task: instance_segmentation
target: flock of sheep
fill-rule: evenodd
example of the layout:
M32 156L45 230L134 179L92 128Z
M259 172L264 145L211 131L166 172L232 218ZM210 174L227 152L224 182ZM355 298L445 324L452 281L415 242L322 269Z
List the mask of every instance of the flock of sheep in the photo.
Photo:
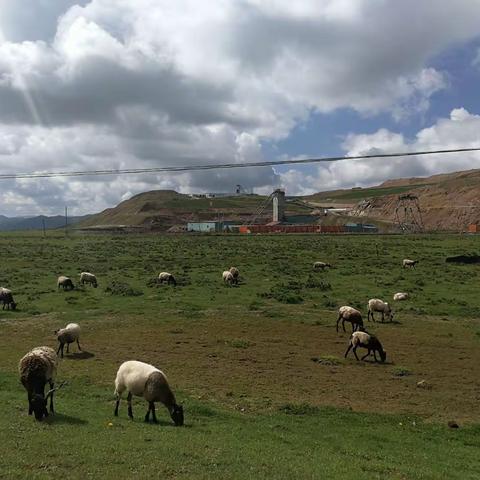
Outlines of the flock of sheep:
M19 362L20 379L28 395L29 415L34 414L38 421L49 415L47 405L50 398L49 411L54 414L53 393L63 386L65 382L56 387L54 384L57 371L59 354L63 359L65 344L69 353L69 344L76 343L80 352L80 325L71 322L66 327L56 331L58 346L57 351L45 346L37 347L28 352ZM184 424L184 416L183 407L177 403L174 395L163 372L152 365L137 361L131 360L121 364L117 372L115 383L116 402L114 415L118 416L119 404L123 393L127 391L128 416L133 419L132 404L132 395L143 397L148 403L148 409L144 421L149 422L151 413L153 422L157 423L155 408L155 402L161 402L168 410L175 425L179 426ZM352 332L345 356L346 358L351 349L358 361L357 351L360 346L368 351L362 360L372 353L376 362L378 352L381 362L386 361L386 353L377 337L365 331L361 312L350 306L343 306L339 309L336 327L338 331L340 321L345 332L345 321L352 324ZM383 322L386 318L391 321L393 317L393 313L388 303L378 299L371 299L368 303L367 320L375 320L374 313L381 313ZM234 266L222 273L223 282L230 287L239 283L239 270ZM15 309L17 305L10 290L0 287L0 300L4 307ZM80 285L88 284L96 288L98 284L96 275L83 271L80 275ZM57 289L70 290L75 288L72 278L61 275L57 281ZM158 277L158 282L176 286L176 279L171 273L161 272ZM313 269L320 270L331 268L330 264L323 262L314 262ZM403 268L415 268L417 260L403 259ZM408 293L399 292L394 295L394 300L404 300L408 298ZM48 382L50 388L45 395L45 387Z
M376 355L377 351L382 362L386 361L386 352L377 337L369 333L365 330L361 312L350 306L343 306L339 308L336 326L337 333L339 329L339 324L341 321L343 330L345 333L345 322L351 323L352 327L352 334L350 338L348 347L345 353L345 359L352 348L357 360L360 360L357 355L356 350L360 347L366 349L367 353L360 359L363 360L373 352L375 361L378 361ZM373 313L381 313L381 321L384 322L386 317L389 321L393 321L393 313L389 304L378 298L373 298L368 301L367 312L367 320L376 321ZM393 295L393 300L398 301L407 300L410 296L405 292L398 292ZM403 268L414 268L419 260L404 259L402 263ZM312 267L317 270L324 270L331 267L330 263L320 262L315 262Z
M54 383L56 378L59 354L63 359L65 344L68 352L70 344L77 342L78 350L81 351L80 340L80 326L75 323L69 323L65 328L55 331L59 345L57 351L45 346L37 347L28 352L19 362L19 372L21 382L27 392L29 409L28 413L40 421L50 413L54 413L54 392L63 386L65 382L56 387ZM160 402L166 406L175 425L180 426L184 424L184 415L183 406L178 405L165 375L162 371L151 365L137 361L131 360L120 364L115 380L115 391L116 403L114 415L118 416L119 405L123 393L127 391L128 416L133 419L132 404L132 395L143 397L148 403L148 409L144 419L149 422L151 413L153 423L157 423L155 408L155 402ZM68 291L75 288L72 279L66 276L59 276L57 282L57 289ZM96 288L98 284L96 276L88 272L81 272L79 281L82 285L89 284ZM16 307L11 291L6 289L0 289L0 300L9 305ZM159 283L167 283L177 285L173 275L162 271L158 279ZM45 395L45 387L48 382L49 390ZM49 410L47 407L50 398Z

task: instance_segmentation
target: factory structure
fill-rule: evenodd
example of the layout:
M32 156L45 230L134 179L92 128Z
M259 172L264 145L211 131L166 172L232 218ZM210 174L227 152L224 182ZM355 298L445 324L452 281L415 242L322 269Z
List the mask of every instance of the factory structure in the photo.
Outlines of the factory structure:
M324 210L322 216L309 214L286 216L287 202L284 189L276 189L270 195L246 221L224 220L197 221L187 222L186 231L193 233L229 233L252 234L287 233L328 233L332 234L349 233L378 233L377 225L348 222L342 225L322 225L322 218L327 215L328 210ZM271 213L271 222L258 223L257 219L264 218L269 209Z

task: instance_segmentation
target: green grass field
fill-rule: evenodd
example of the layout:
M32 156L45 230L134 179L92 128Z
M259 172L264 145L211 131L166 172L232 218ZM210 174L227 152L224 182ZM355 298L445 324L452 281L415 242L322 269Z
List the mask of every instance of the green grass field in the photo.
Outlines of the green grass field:
M480 479L480 412L480 325L479 266L445 264L446 256L480 252L480 241L474 236L133 236L48 236L7 234L0 236L2 259L0 285L13 289L19 310L0 312L0 385L2 454L0 458L0 478L209 478L460 479ZM19 359L32 347L42 345L57 346L53 331L72 321L81 324L83 355L72 344L71 353L59 362L58 380L69 382L56 396L57 415L40 424L27 415L27 399L16 370ZM158 406L159 425L143 424L146 402L135 398L133 423L126 416L126 402L121 405L119 418L114 417L113 383L118 365L128 359L142 360L162 368L185 411L186 427L174 428L164 407ZM389 354L385 365L343 358L350 333L335 332L336 310L340 305L353 305L365 314L368 298L379 297L389 301L397 290L410 292L411 300L394 305L394 323L366 323L367 329L377 334ZM81 287L71 292L56 291L56 277L63 273L78 282L78 273L85 270L97 273L99 288ZM242 281L236 289L222 285L221 272L233 265L239 266ZM153 280L161 270L175 273L179 286L157 285ZM314 272L311 264L318 259L335 265L331 271ZM401 261L404 257L421 259L415 270L402 270ZM448 420L459 422L460 429L448 429ZM416 387L424 379L429 388Z

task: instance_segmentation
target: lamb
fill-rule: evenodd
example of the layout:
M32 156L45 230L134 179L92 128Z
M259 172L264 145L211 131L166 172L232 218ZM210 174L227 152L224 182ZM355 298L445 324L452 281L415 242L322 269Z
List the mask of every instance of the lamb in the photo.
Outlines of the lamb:
M233 274L228 270L223 272L222 277L225 284L232 286L235 282L235 280Z
M399 292L394 294L393 299L395 301L401 301L406 300L409 298L409 294L404 292Z
M390 306L387 302L384 302L380 299L370 299L368 303L368 309L367 320L370 320L370 316L375 323L374 312L381 312L382 316L382 322L384 322L385 316L391 321L393 320L393 313Z
M171 273L165 272L161 272L158 277L158 279L159 283L163 283L172 284L175 286L177 285L176 279L174 277Z
M346 359L349 352L352 348L357 361L359 360L356 351L358 347L366 348L368 350L367 354L360 359L363 360L373 352L374 356L375 362L377 362L376 352L378 352L380 356L381 362L385 362L386 358L386 352L383 348L378 338L365 332L358 331L353 333L350 338L349 345L344 355Z
M357 310L352 307L348 306L341 306L338 311L339 315L337 320L336 329L338 333L339 323L341 320L344 333L345 331L345 321L351 322L352 326L352 332L358 330L363 329L363 321L361 313Z
M80 283L83 285L87 283L87 284L91 284L95 289L98 285L96 276L94 274L87 272L82 272L80 275Z
M17 304L14 300L13 298L12 291L9 289L2 287L0 287L0 300L3 304L2 310L6 309L4 308L15 310L17 306Z
M55 331L59 345L57 352L57 356L61 352L61 358L65 357L64 356L64 347L67 343L67 353L69 353L69 344L76 342L78 347L78 351L82 351L81 347L79 343L80 330L80 326L75 323L69 323L66 327L59 330Z
M236 284L238 284L239 276L239 269L233 266L229 269L230 272L233 276L234 282Z
M415 266L418 262L419 264L419 260L416 260L404 259L402 264L404 269L405 268L409 267L410 268L415 268Z
M332 265L328 263L317 261L318 262L314 262L313 267L316 270L320 270L318 269L325 270L328 266L328 268L332 268Z
M55 391L54 382L56 375L58 359L54 350L48 347L43 346L34 348L29 352L20 360L19 365L20 380L27 392L28 396L29 407L28 414L34 413L36 420L41 421L44 417L48 417L47 404L48 398L50 398L50 412L54 414L53 396ZM46 395L44 393L45 385L48 381L50 388Z
M149 422L151 411L153 423L158 423L155 412L155 402L159 401L166 406L175 425L181 427L184 423L184 417L183 406L177 404L175 397L171 390L166 377L164 373L152 365L138 361L126 361L119 367L115 381L115 386L116 406L113 414L118 417L119 402L124 391L128 392L127 400L128 404L128 416L133 420L132 403L132 395L142 397L148 402L149 406L145 418L145 422Z
M74 285L71 279L71 278L62 275L58 277L57 282L57 289L60 289L61 286L65 292L67 290L72 290L74 289Z

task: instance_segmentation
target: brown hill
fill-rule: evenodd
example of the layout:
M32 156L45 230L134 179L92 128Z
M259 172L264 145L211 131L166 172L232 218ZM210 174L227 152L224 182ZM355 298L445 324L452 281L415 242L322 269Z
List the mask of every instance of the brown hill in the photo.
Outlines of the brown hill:
M480 223L480 169L420 178L392 179L372 188L357 188L322 192L303 197L289 197L287 204L287 215L309 214L319 207L345 207L348 211L338 213L330 220L338 222L351 221L359 217L364 221L375 221L380 224L395 225L395 209L399 195L410 194L418 196L422 212L424 224L427 230L441 230L460 231L465 230L470 223ZM241 222L251 219L266 200L265 196L249 195L209 198L197 198L167 190L159 190L139 194L117 205L91 217L79 224L80 228L100 228L120 226L128 226L159 230L166 230L175 225L183 225L189 221L201 221L217 219L234 220ZM257 220L265 223L271 221L271 206Z

